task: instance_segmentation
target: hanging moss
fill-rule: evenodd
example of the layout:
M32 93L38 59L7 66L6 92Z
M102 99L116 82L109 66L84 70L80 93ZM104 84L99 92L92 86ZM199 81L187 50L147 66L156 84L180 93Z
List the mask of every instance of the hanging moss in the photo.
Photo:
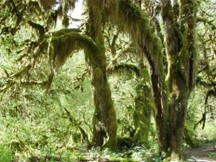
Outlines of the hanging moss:
M125 73L128 77L129 75L131 79L134 73L138 78L140 74L140 73L139 69L134 65L130 64L118 64L120 65L116 65L111 68L108 69L108 73L113 73L118 75L123 74L125 75Z
M129 33L139 49L147 58L152 65L156 74L163 77L163 62L162 45L160 40L156 35L150 24L149 18L148 17L138 6L134 4L129 0L119 0L117 6L119 6L118 11L118 18L115 23L117 23L119 27L120 27L123 31L125 27Z
M52 36L49 42L49 47L48 52L49 50L49 55L51 63L54 67L58 69L59 68L64 64L67 58L71 55L73 51L83 49L87 49L85 50L90 51L89 54L97 53L98 48L94 42L88 37L84 35L82 35L76 32L69 32L68 28L67 30L65 29L66 30L61 30L57 32L52 33L53 37ZM70 29L73 30L75 29ZM65 34L62 33L67 33Z
M65 15L63 17L62 24L66 29L69 25L69 19L67 15Z

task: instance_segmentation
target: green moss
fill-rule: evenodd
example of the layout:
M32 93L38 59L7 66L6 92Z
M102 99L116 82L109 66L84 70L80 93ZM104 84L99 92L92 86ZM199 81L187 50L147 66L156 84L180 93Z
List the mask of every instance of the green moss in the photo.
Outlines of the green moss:
M92 39L85 35L82 35L76 32L71 32L68 31L70 30L61 30L57 32L52 33L54 34L52 35L59 35L51 37L49 44L49 52L50 60L53 66L58 69L59 68L63 65L68 57L75 51L82 49L88 50L90 55L94 55L98 53L98 48ZM68 32L70 32L69 33L64 34L62 33Z
M216 152L210 152L212 153L208 153L208 156L212 158L215 158L216 160Z
M95 83L97 83L97 86L99 86L103 85L104 81L104 76L103 78L104 75L101 69L101 68L98 67L94 69L93 72L93 78L92 82Z
M144 83L143 80L137 85L136 90L137 95L135 99L135 104L134 119L135 129L136 131L134 137L134 141L138 144L147 144L148 146L148 138L150 127L150 122L151 112L152 110L150 102L151 102L151 89L147 86L145 85L145 81ZM145 68L143 71L144 71L145 74Z
M122 75L130 76L131 79L133 75L133 73L138 77L140 74L139 69L134 65L130 64L126 64L120 63L122 64L115 65L113 68L109 69L110 74L111 73L115 73L113 74L119 75L124 74Z
M110 161L115 162L137 162L141 161L133 158L121 158L111 157L107 159L109 160L107 161L109 161L112 162Z

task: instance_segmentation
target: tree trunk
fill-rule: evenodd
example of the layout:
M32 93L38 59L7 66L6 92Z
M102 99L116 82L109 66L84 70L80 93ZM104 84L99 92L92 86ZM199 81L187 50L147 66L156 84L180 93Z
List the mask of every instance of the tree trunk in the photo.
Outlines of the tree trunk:
M169 96L169 106L168 118L169 128L167 132L166 140L168 145L165 151L172 161L177 161L182 158L181 153L181 147L183 136L185 119L188 101L190 94L194 84L195 72L195 64L194 33L194 19L195 15L192 0L187 0L189 1L182 0L180 5L176 0L173 8L169 0L162 0L162 13L163 23L165 30L165 39L167 51L169 67L168 68L168 72ZM173 20L182 19L182 22L179 24Z
M187 87L187 86L184 80L180 74L174 70L172 70L170 78L171 78L170 83L172 87L171 86L169 108L169 130L167 133L167 141L169 141L169 147L168 145L169 150L167 156L170 156L171 160L180 160L182 156L181 153L181 146L183 137L184 127L187 105L189 97L190 91Z
M113 102L111 96L111 91L109 86L106 71L107 64L106 61L104 43L102 31L102 13L103 3L98 0L92 1L88 0L87 2L89 13L89 19L87 25L87 33L96 43L99 48L99 53L95 55L96 54L89 55L87 50L86 53L86 60L88 64L89 68L89 72L91 83L93 87L93 96L95 108L95 111L93 119L93 146L103 146L107 147L111 149L116 149L117 143L117 135L116 137L117 130L117 126L116 113L114 109Z
M148 142L149 132L151 120L151 113L152 109L151 102L152 97L151 93L151 89L148 87L149 77L146 77L150 74L148 74L148 70L142 63L139 68L140 70L139 82L138 83L136 87L136 91L137 95L135 99L135 107L134 116L135 134L134 139L135 137L135 142L138 144L144 144L148 146Z

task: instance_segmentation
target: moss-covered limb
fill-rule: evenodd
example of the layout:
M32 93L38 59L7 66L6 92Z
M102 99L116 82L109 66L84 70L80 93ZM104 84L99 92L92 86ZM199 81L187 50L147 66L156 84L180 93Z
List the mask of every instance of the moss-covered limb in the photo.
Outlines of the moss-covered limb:
M127 28L129 33L132 37L134 41L137 45L142 53L152 62L152 66L154 66L155 74L163 76L163 64L162 60L163 56L162 51L162 45L160 40L155 34L153 29L150 25L149 17L144 13L142 11L139 7L134 4L129 0L119 0L119 16L117 22L119 26L123 28Z
M54 69L55 68L57 70L63 65L68 57L76 50L85 49L90 52L87 54L92 55L88 57L97 57L98 55L98 48L94 41L92 39L85 35L82 35L76 32L71 32L58 36L54 36L50 38L49 45L49 50L48 48L49 53L50 61Z
M122 64L115 65L109 68L107 68L107 72L110 74L114 73L121 74L121 73L128 74L134 73L138 78L140 74L140 71L137 67L137 66L130 64L126 64L120 63Z
M160 40L153 31L155 31L150 25L150 18L146 14L142 12L140 8L134 4L129 0L120 0L116 1L118 8L118 14L116 22L121 29L127 29L133 40L136 44L141 53L146 56L151 68L151 79L156 109L156 119L157 127L159 134L160 145L161 151L166 148L167 144L166 139L167 124L166 126L167 120L168 109L167 104L167 95L165 85L164 75L162 45Z
M88 51L89 57L98 57L98 48L94 41L92 39L85 35L83 35L77 32L77 30L71 29L62 29L62 30L55 32L51 33L54 35L49 39L49 42L48 53L51 66L51 72L48 77L47 84L47 92L48 94L51 87L52 82L56 72L62 67L67 59L73 52L77 50L84 49ZM45 41L43 46L45 46L48 44ZM39 48L39 53L41 48Z
M106 37L109 48L110 49L112 58L114 58L116 54L116 42L118 38L119 34L119 31L116 31L118 32L114 35L112 40L110 40L110 37L111 33L110 32L111 28L109 28L108 32L108 36L104 36Z
M57 31L51 33L51 35L57 37L55 36L60 36L66 34L66 33L75 32L79 32L77 33L81 32L81 30L76 28L64 28L66 29L61 29Z
M116 115L111 96L111 91L108 82L106 74L106 66L107 68L105 53L104 40L102 32L102 22L103 2L98 0L94 1L88 0L87 3L89 14L89 18L88 23L86 28L87 30L87 35L91 37L96 43L99 48L99 52L95 54L89 54L90 51L85 50L86 60L89 66L89 71L91 83L93 87L93 96L95 107L95 113L93 119L93 145L98 146L102 146L107 147L111 149L116 149L117 145L117 139L116 135L117 131L117 126Z
M126 57L131 54L136 55L137 55L137 51L135 47L127 46L129 47L125 47L122 51L117 54L116 54L114 58L112 58L112 61L108 64L107 68L107 72L109 72L113 70L111 69L115 69L115 65L116 67L118 64L118 60L122 58Z
M37 45L34 49L32 59L32 65L33 67L36 61L42 54L42 53L46 53L48 48L48 40L46 38L44 39L40 42L39 41L39 45L38 43L34 44Z
M119 18L118 16L119 22L119 26L123 26L122 25L123 24L127 24L122 27L127 27L129 33L132 37L132 38L143 55L145 55L151 67L151 76L152 84L154 84L153 88L154 94L156 101L156 106L158 110L157 112L162 112L157 115L163 116L161 117L164 118L167 112L166 101L162 98L166 96L164 92L164 84L165 86L164 79L163 60L162 45L160 39L156 36L153 29L150 25L149 17L144 13L142 12L140 8L135 5L129 0L119 0Z

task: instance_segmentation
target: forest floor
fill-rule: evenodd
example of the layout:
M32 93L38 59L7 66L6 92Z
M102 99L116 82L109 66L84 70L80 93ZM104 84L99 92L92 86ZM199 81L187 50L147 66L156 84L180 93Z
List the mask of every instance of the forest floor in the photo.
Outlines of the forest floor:
M186 156L187 157L188 157L187 161L192 162L216 162L216 158L210 157L209 154L214 153L216 154L216 149L214 145L215 144L210 144L212 145L206 145L201 147L195 148L191 148L186 150L184 153Z

